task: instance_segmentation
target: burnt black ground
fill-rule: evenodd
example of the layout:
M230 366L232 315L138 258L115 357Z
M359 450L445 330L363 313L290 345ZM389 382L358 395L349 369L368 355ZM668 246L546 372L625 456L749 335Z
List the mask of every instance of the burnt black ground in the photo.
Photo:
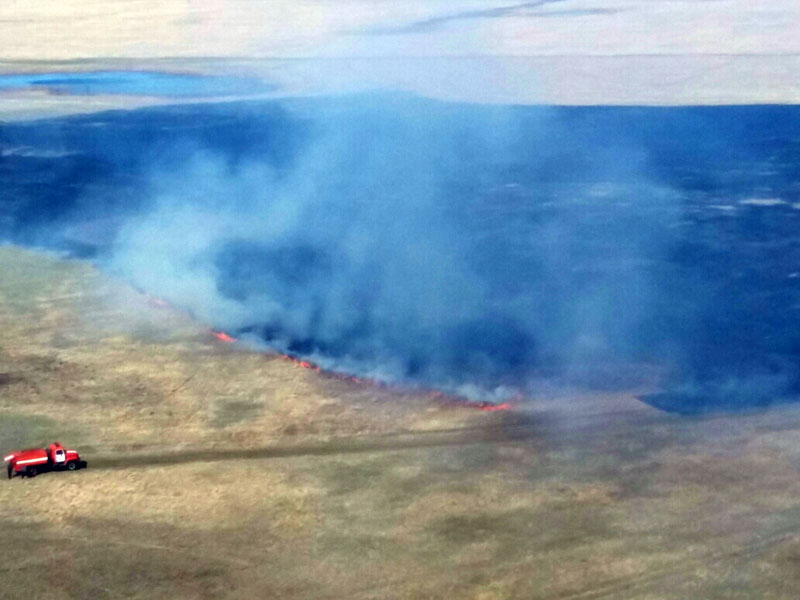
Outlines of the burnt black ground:
M588 387L631 388L637 376L612 377L641 363L664 370L663 391L643 398L661 409L685 413L746 409L794 400L800 387L800 227L800 178L800 108L788 106L653 108L623 107L481 107L381 96L375 97L183 106L123 111L0 126L0 240L62 250L103 263L113 254L119 228L152 211L153 173L179 172L200 152L215 155L232 173L251 163L265 164L286 178L325 131L341 131L385 159L380 176L395 183L399 220L404 219L404 177L430 169L442 196L432 200L443 230L464 242L455 258L483 289L479 309L455 323L425 325L414 307L391 316L402 324L398 335L373 308L375 284L364 274L384 267L376 261L349 283L353 291L349 301L362 316L335 333L312 323L325 321L327 307L316 303L317 288L354 273L325 244L301 239L225 240L209 250L220 294L245 305L259 293L310 306L311 333L296 337L283 321L262 320L257 314L239 329L293 354L348 359L352 372L372 366L376 351L401 365L401 378L436 385L463 379L491 388L498 385L525 387L542 378ZM381 194L356 177L362 157L338 156L322 194L345 214L357 210L345 202L357 195ZM417 143L453 137L422 158L436 157L435 165L399 159ZM388 223L366 223L355 213L347 218L379 236Z

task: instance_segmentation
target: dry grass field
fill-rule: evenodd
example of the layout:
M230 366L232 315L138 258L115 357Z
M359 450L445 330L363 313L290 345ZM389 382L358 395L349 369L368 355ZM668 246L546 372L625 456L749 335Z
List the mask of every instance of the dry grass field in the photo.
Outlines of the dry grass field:
M441 401L430 394L363 385L299 367L280 357L251 352L217 340L206 327L80 262L0 246L0 450L59 440L82 451L88 470L14 479L0 484L0 599L156 598L194 599L311 598L460 598L482 600L553 598L705 598L797 598L800 588L800 411L791 409L744 416L691 419L662 415L624 394L555 396L531 402L509 413L487 413Z

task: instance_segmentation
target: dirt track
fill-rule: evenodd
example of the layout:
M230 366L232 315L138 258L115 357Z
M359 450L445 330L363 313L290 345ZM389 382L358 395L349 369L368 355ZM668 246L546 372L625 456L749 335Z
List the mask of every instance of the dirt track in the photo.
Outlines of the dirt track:
M174 452L137 452L126 455L99 455L92 458L92 468L126 468L153 465L171 465L232 460L322 456L408 449L495 443L506 441L528 439L534 435L531 429L523 425L510 426L492 425L488 426L448 430L387 434L380 436L350 437L314 443L287 444L256 448L208 450L197 449Z
M129 453L117 451L112 454L99 453L91 456L91 468L103 469L156 465L160 466L232 460L255 460L313 456L328 456L454 446L524 443L534 446L546 444L550 447L585 444L607 436L612 421L619 430L629 425L642 428L676 422L675 418L657 413L643 415L641 411L620 411L610 414L573 417L568 421L540 422L533 416L512 412L493 422L457 428L393 432L385 434L342 437L307 443L286 442L263 447L211 449L199 447L177 451L164 446L149 449L140 447Z

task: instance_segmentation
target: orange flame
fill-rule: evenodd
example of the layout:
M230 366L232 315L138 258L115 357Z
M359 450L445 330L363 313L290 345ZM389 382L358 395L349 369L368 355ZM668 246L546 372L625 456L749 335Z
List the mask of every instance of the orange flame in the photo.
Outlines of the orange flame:
M510 411L513 407L512 403L506 402L498 404L488 401L472 401L449 395L440 391L431 391L430 397L450 405L476 409L485 412ZM325 375L346 381L350 381L359 385L367 385L384 388L387 384L380 381L367 378L361 378L344 374L325 371ZM312 370L318 373L323 373L320 366L308 360L302 360L288 354L281 354L280 357L301 368ZM226 343L235 343L238 339L222 331L211 330L212 335ZM522 400L518 395L515 400Z
M233 343L238 341L237 338L231 336L224 332L212 330L211 333L218 339L223 342L228 343Z
M479 410L486 412L507 411L512 409L512 405L507 402L499 404L495 404L487 402L482 402L475 407Z
M317 365L309 361L301 360L296 358L289 355L281 355L282 358L291 362L296 366L306 369L313 370L317 372L321 372L321 368Z

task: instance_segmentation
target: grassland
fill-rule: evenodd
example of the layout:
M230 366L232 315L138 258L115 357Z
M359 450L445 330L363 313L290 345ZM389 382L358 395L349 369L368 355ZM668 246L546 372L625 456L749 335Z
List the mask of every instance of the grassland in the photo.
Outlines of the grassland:
M800 592L800 413L793 409L744 416L685 419L659 414L624 394L547 396L509 414L485 413L439 401L427 394L370 387L303 369L279 357L250 352L216 340L204 326L82 263L6 247L0 251L0 450L58 440L80 449L91 466L84 471L10 480L0 485L0 599L203 598L466 598L488 600L519 598L796 598Z

